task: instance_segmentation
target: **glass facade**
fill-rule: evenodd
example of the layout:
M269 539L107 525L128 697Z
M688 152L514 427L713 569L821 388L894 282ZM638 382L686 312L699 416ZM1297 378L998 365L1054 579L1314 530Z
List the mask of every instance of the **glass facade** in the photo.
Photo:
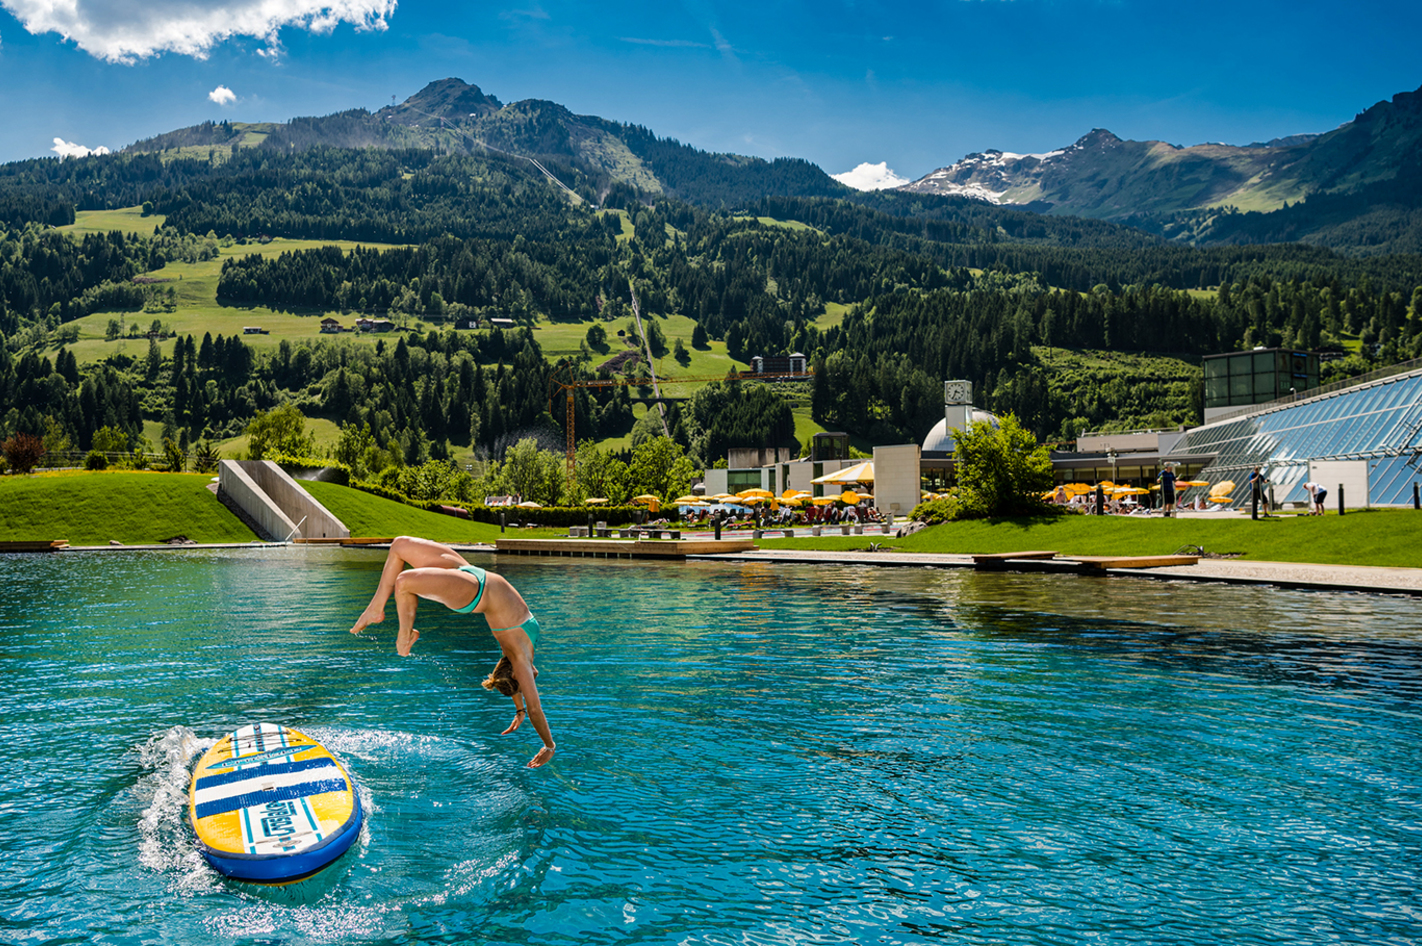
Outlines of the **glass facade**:
M1193 429L1171 452L1169 459L1185 462L1208 462L1201 476L1213 482L1232 479L1237 485L1231 500L1241 506L1250 499L1244 486L1253 467L1260 466L1272 485L1276 502L1304 502L1307 498L1301 484L1309 479L1309 460L1368 460L1370 504L1399 505L1411 503L1412 483L1422 479L1422 370Z
M1236 407L1262 403L1289 396L1292 391L1301 393L1319 385L1319 358L1316 353L1284 349L1264 349L1205 357L1203 360L1206 409Z

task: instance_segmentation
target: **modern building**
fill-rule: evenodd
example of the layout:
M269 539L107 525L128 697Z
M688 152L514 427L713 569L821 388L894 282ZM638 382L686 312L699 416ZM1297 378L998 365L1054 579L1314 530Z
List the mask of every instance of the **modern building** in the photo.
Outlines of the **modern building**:
M1316 481L1330 490L1329 505L1336 503L1341 488L1347 507L1412 505L1413 484L1422 482L1422 358L1367 375L1229 414L1189 431L1166 451L1164 459L1201 467L1201 477L1215 483L1227 479L1239 484L1231 499L1237 506L1249 502L1248 490L1242 488L1257 465L1271 484L1276 503L1303 503L1307 498L1302 483Z
M1268 349L1260 347L1250 351L1204 356L1203 361L1204 385L1204 421L1208 423L1220 416L1250 406L1269 402L1317 388L1319 384L1319 357L1317 353L1292 349Z
M1076 482L1092 484L1107 480L1118 484L1144 486L1155 482L1171 451L1188 433L1187 428L1152 429L1117 432L1087 432L1078 438L1075 451L1051 451L1056 483L1060 484ZM1177 478L1193 480L1203 467L1204 463L1170 460Z

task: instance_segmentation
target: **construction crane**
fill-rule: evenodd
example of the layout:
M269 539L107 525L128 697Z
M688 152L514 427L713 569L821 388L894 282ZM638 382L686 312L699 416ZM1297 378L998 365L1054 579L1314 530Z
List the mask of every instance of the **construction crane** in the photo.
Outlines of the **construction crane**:
M567 474L570 482L574 476L576 444L575 431L575 390L586 388L613 388L633 386L650 386L651 382L648 378L627 379L603 378L563 381L553 378L551 382L555 389L550 395L549 408L551 413L553 401L561 391L566 394ZM780 373L747 371L722 375L663 378L659 382L662 386L686 383L704 383L716 381L765 381L812 380L813 371Z

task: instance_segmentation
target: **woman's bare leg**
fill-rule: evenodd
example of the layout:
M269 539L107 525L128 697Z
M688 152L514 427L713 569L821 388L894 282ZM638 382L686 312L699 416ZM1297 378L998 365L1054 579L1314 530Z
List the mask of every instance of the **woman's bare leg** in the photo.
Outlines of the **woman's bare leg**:
M375 594L351 629L351 634L357 634L368 625L383 622L385 605L395 591L396 581L407 565L413 568L426 568L439 567L453 569L468 564L455 550L445 545L416 537L402 536L394 540L388 553Z

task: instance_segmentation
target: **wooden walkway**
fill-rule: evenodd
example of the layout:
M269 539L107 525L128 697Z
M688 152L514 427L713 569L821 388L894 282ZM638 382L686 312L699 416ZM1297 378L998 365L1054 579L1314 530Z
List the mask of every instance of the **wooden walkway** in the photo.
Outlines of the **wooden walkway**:
M607 558L685 558L689 555L713 555L719 553L742 553L756 550L755 542L748 540L667 540L639 539L631 541L607 539L534 539L500 538L495 543L496 552L531 555Z

